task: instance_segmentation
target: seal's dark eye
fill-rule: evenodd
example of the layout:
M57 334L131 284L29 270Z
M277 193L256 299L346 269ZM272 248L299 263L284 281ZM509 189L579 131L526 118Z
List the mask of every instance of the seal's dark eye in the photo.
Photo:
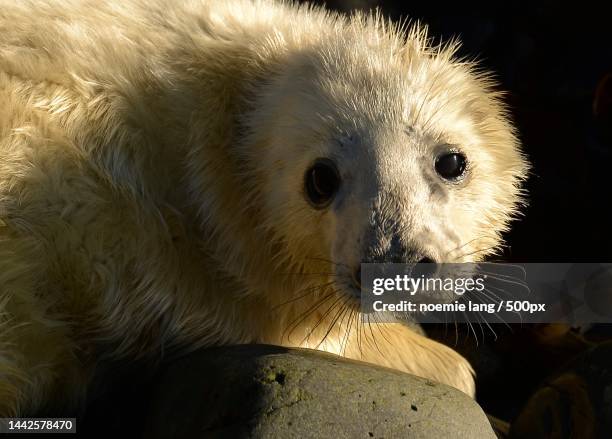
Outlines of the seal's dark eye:
M447 180L457 180L465 173L467 162L466 156L459 152L447 152L449 153L444 153L437 157L435 164L436 172L443 178Z
M340 185L340 177L337 169L334 163L328 159L317 159L313 165L308 169L305 175L305 189L307 197L314 207L319 208L324 208L330 203L337 191Z

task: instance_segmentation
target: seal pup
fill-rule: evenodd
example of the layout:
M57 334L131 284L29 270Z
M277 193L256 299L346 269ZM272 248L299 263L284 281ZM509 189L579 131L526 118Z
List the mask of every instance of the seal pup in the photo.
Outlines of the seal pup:
M456 44L432 45L423 27L396 26L375 15L339 16L319 8L261 0L193 1L0 0L0 412L4 417L32 413L48 406L79 406L104 359L162 361L168 352L216 345L258 342L315 348L420 375L475 394L471 366L458 353L399 324L363 325L359 311L358 270L362 261L474 261L494 252L521 202L521 182L528 168L498 95L489 78L469 62L455 59Z

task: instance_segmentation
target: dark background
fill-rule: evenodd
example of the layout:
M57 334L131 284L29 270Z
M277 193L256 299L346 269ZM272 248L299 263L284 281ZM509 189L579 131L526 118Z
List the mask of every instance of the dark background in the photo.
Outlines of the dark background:
M391 19L409 18L429 25L430 35L439 40L458 36L464 44L459 55L476 56L483 66L495 73L502 89L509 92L507 99L523 145L533 167L532 174L527 184L529 206L523 219L516 222L507 239L506 259L517 262L612 262L612 101L612 79L604 85L606 75L612 74L612 21L602 5L600 9L581 3L558 4L548 3L531 3L529 7L518 4L505 3L503 7L470 7L463 4L453 7L434 2L406 2L399 0L327 0L326 4L331 9L349 12L354 9L368 10L377 7ZM599 83L599 96L597 112L593 106Z

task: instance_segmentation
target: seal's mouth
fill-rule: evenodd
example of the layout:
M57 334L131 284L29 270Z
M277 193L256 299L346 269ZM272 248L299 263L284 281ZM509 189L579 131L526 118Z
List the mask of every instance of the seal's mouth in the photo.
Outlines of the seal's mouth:
M359 292L359 296L361 296L362 281L361 277L361 266L359 265L351 274L350 280L352 281L350 283L353 290L357 290Z
M388 300L393 304L396 296L379 296L380 292L375 292L376 283L372 284L372 276L379 280L402 282L401 287L385 287L403 291L404 296L397 296L416 304L432 304L449 303L459 299L463 293L459 296L454 289L458 285L456 281L464 281L473 277L474 273L466 267L427 261L423 263L383 263L378 266L363 266L364 274L360 263L359 268L351 271L347 266L336 272L334 285L336 292L343 307L354 310L363 315L380 314L373 308L374 302ZM405 318L411 313L403 312L391 312L383 311L384 318ZM450 282L454 285L453 290L449 290L446 286ZM412 293L405 288L407 284L413 289Z
M346 272L338 273L336 283L338 292L346 297L346 302L347 306L351 306L360 307L362 298L361 272L360 268L351 273Z

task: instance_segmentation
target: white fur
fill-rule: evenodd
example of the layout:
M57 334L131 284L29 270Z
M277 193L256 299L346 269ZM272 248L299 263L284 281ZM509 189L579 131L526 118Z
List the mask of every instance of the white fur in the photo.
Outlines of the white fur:
M430 47L424 30L414 27L408 34L377 17L359 15L350 19L313 8L264 1L162 0L0 0L0 415L27 414L48 403L79 404L100 359L162 358L167 348L257 342L314 347L436 379L474 394L470 365L455 352L397 324L373 325L372 332L360 323L356 309L348 308L340 321L331 323L338 307L324 313L343 292L332 283L337 265L359 263L358 238L371 210L370 199L380 201L379 212L393 216L406 241L426 246L442 260L474 260L494 251L519 201L519 182L527 170L510 127L486 77L475 73L472 65L453 60L454 46ZM444 206L429 198L417 164L436 145L444 142L461 145L474 165L462 189L451 189ZM340 160L346 183L346 207L325 211L312 210L303 196L303 174L313 159L330 154ZM349 153L337 146L349 135ZM309 314L304 313L325 298L329 300Z

